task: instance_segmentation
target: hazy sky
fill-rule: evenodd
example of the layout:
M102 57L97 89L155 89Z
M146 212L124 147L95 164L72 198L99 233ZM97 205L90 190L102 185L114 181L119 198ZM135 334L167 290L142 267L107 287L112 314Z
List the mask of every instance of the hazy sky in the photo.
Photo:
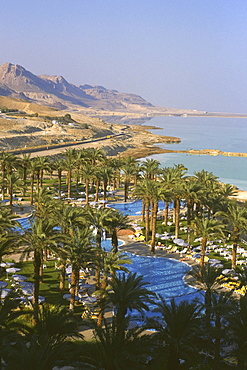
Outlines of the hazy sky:
M35 74L61 75L71 83L80 84L102 85L110 89L137 94L156 105L171 107L198 109L212 111L247 112L247 0L20 0L1 0L1 29L0 64L7 62L21 65Z

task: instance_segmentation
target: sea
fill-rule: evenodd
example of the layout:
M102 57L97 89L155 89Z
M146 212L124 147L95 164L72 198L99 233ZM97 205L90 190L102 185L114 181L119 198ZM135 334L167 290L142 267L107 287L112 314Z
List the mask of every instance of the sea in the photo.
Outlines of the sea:
M159 116L147 121L143 124L156 126L159 129L151 130L154 134L179 137L182 141L177 144L167 144L157 145L165 149L179 150L200 149L211 149L232 152L247 153L247 119L243 118L202 117L181 117L183 116L173 117ZM204 155L194 155L182 153L163 153L146 157L156 159L160 162L162 167L168 167L177 164L183 164L187 169L188 175L192 175L196 171L206 170L213 173L220 181L234 185L239 189L247 191L247 157L231 157L220 155L216 156Z
M123 117L114 116L100 117L108 122L128 125L137 124L145 126L145 125L158 127L158 129L151 130L154 134L177 137L181 139L181 143L167 144L156 144L161 148L174 150L207 149L220 150L226 152L230 152L247 153L247 118L241 118L210 117L159 116L146 119L142 117L135 119L131 119L127 116ZM216 156L179 153L163 153L146 157L156 159L161 163L162 167L168 167L177 164L183 164L187 169L188 175L192 175L196 171L206 170L213 173L220 181L234 185L241 190L247 191L247 157L233 157L220 155Z

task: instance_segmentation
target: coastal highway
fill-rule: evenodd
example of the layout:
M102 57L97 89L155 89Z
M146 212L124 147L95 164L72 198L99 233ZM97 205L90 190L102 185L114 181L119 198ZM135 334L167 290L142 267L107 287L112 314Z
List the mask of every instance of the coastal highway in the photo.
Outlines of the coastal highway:
M64 149L65 150L68 148L73 147L77 149L81 149L90 147L94 146L95 147L101 146L97 144L103 141L109 141L109 144L111 144L111 139L119 137L123 138L123 136L125 136L129 137L129 135L123 132L121 132L117 134L113 134L98 138L95 138L83 141L70 142L56 145L52 145L36 147L32 148L26 148L7 151L17 155L30 153L31 157L42 156L50 156L58 154Z

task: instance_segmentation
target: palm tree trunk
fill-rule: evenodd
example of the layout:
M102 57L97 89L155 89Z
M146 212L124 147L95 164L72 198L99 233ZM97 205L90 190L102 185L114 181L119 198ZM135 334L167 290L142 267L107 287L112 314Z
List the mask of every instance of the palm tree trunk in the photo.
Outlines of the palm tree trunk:
M145 202L146 201L142 200L142 220L143 224L145 221Z
M71 170L68 170L67 177L67 183L68 185L67 184L68 188L68 198L71 198Z
M61 195L61 191L62 177L62 172L60 169L58 172L58 184L59 198Z
M207 242L207 238L202 238L201 245L202 250L201 251L200 266L201 270L203 268L205 261L206 248Z
M129 180L125 179L124 186L124 202L127 202L128 196L128 181Z
M71 281L70 293L71 293L69 309L69 311L74 312L75 300L76 290L77 282L76 273L76 269L75 266L72 270Z
M164 225L167 226L168 220L169 205L169 204L170 203L166 202L164 213Z
M152 234L151 249L151 253L155 254L155 238L156 230L157 220L158 206L158 202L155 201L153 204L152 215Z
M96 184L95 195L95 202L98 202L99 196L99 180L96 180Z
M102 230L98 228L96 236L96 241L97 255L99 258L101 251L101 236ZM95 285L95 289L98 290L100 289L100 267L98 266L96 266L96 273L95 277L96 281Z
M89 203L89 183L88 179L85 180L85 184L86 190L85 188L86 192L86 205L90 204Z
M149 201L146 201L146 209L145 224L146 228L145 233L145 240L148 241L149 239Z
M117 253L118 251L118 244L117 231L115 227L112 232L112 249L114 253Z
M104 316L105 302L105 294L108 283L107 285L107 279L108 281L107 275L104 275L101 286L101 290L100 299L99 308L100 308L97 322L97 326L101 328L103 323Z
M175 237L178 238L179 234L179 223L180 207L180 201L181 200L177 199L175 201Z
M38 315L38 298L39 294L40 278L40 268L42 259L41 258L40 253L36 248L34 251L34 290L33 297L34 315L34 321L36 322Z
M34 174L32 171L31 178L31 182L30 187L31 185L31 190L30 201L31 205L33 205L34 191Z
M232 269L235 269L236 268L237 254L237 244L236 240L233 244L232 253Z
M64 291L65 289L65 282L66 270L65 261L62 261L60 268L60 277L59 286L59 290Z

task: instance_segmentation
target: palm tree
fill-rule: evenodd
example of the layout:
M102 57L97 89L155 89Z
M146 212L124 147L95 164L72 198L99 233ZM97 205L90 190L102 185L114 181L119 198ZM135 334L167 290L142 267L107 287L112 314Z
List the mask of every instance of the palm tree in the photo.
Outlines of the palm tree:
M14 188L16 187L20 187L22 183L22 182L18 176L17 176L13 173L6 175L6 180L9 196L9 203L10 209L12 212L13 200L13 196Z
M185 361L185 368L188 368L198 362L200 358L198 347L198 339L200 334L202 334L200 328L200 306L195 303L190 303L186 301L183 301L178 304L172 299L170 304L166 302L164 298L160 295L160 300L157 304L157 308L154 310L160 314L164 324L159 321L152 326L157 330L157 333L153 335L153 341L157 341L159 345L163 346L167 357L166 359L165 368L171 370L178 370L181 358Z
M158 204L159 200L164 199L166 199L169 192L167 193L167 189L157 182L153 182L151 197L152 210L151 211L152 218L151 219L152 224L151 228L152 232L151 243L151 253L155 253L155 246L156 230L157 220L158 208Z
M220 212L222 211L217 212L215 216L218 217L222 218L222 219L226 224L228 228L228 230L227 230L230 234L230 241L231 239L233 243L232 254L232 268L235 269L236 267L237 251L237 247L240 241L240 237L242 233L244 233L247 229L247 210L245 207L241 207L234 201L232 201L228 203L228 205L227 210L224 212Z
M66 169L67 173L67 178L68 194L68 198L71 198L71 185L72 171L75 169L77 161L77 150L73 148L71 149L67 149L64 154L65 159L64 160L64 165Z
M43 185L43 178L44 170L49 170L50 166L50 162L49 158L44 156L45 157L36 157L37 169L37 176L38 182L37 186L39 190L39 186L41 189Z
M41 370L51 369L57 366L72 365L77 353L77 348L75 339L81 339L82 335L79 332L79 327L80 323L77 318L69 313L66 308L63 307L44 304L39 310L37 320L29 333L22 337L14 344L6 357L6 369L8 370L12 369L21 370L25 369L30 370L34 369Z
M4 152L6 151L1 151L0 154L0 166L2 181L2 200L4 200L5 194L4 182L6 174L11 174L13 170L13 168L17 167L18 163L18 158L14 155L12 153Z
M94 250L92 245L93 237L92 230L86 227L82 229L76 229L71 238L69 243L64 247L67 253L67 257L72 265L71 286L70 290L71 294L70 305L69 309L72 313L74 311L75 299L75 295L77 294L79 279L80 268L86 268L91 265L94 258Z
M132 228L130 224L130 220L129 220L128 216L125 215L117 210L113 209L111 209L111 217L107 226L107 228L112 234L112 250L115 254L118 250L118 242L117 233L119 230Z
M210 264L206 264L201 267L196 266L188 273L195 281L198 288L205 291L204 305L206 312L206 324L209 329L210 326L210 315L212 304L212 294L215 292L219 292L221 288L221 269L210 266Z
M15 235L0 234L0 264L2 261L3 256L11 255L13 253L17 250L18 242L17 236ZM2 268L0 265L0 277L2 274Z
M33 205L34 193L34 189L35 175L39 169L38 168L37 158L36 157L31 159L29 169L30 167L30 189L31 187L30 196L30 201L31 205Z
M198 202L199 199L202 193L202 188L198 183L196 179L192 176L185 179L187 180L183 182L183 190L182 188L183 197L185 200L187 204L187 241L190 245L190 237L191 221L193 217L194 206L196 202Z
M106 301L106 293L109 282L110 279L115 275L116 271L123 271L128 272L128 269L122 265L127 264L131 264L132 262L129 257L125 253L119 252L113 253L115 252L107 252L102 250L100 254L99 252L96 257L96 264L102 272L102 278L100 283L99 296L99 313L98 317L97 324L101 327L103 323L104 313Z
M18 310L18 304L19 304L18 300L13 299L13 296L7 296L4 300L0 300L0 369L3 369L3 362L5 362L7 356L13 343L20 341L26 328L23 322L17 320L24 313L20 310ZM6 368L4 365L4 370Z
M145 214L146 212L145 219L145 240L148 241L149 239L150 222L149 217L149 210L151 202L154 182L152 180L148 179L144 179L144 180L136 185L133 192L133 196L137 198L138 199L142 199L143 204L145 204ZM143 211L144 213L144 209L143 207Z
M65 237L68 242L75 237L77 231L81 229L86 226L86 218L84 209L75 207L73 207L69 204L65 204L62 202L58 202L54 210L54 219L56 219L56 225L61 228L61 235ZM64 290L65 284L66 267L66 263L67 255L66 248L64 248L59 250L59 256L61 260L60 275L60 290Z
M228 341L228 333L226 327L227 317L229 314L229 312L233 312L235 304L234 305L234 300L232 296L232 292L220 292L212 292L211 299L211 309L210 322L213 322L209 330L209 337L212 344L212 351L214 358L213 362L214 362L214 369L220 368L221 365L222 343L223 340Z
M111 323L104 319L104 326L100 327L93 321L89 323L92 327L96 344L96 348L87 348L81 351L81 361L86 365L82 368L89 369L94 368L107 370L126 369L142 369L147 367L146 363L150 358L150 349L152 346L152 336L144 334L144 329L139 327L124 331L123 333L119 332L114 319ZM128 320L126 319L125 327L127 327Z
M235 344L232 348L231 355L237 358L237 369L246 369L247 365L247 355L246 357L247 351L247 295L241 297L237 302L236 300L236 305L235 310L229 311L229 315L227 315L227 320L229 324L229 340Z
M26 256L28 257L33 251L34 257L34 288L33 301L34 307L35 319L37 319L38 307L38 298L40 287L40 282L42 278L41 274L41 266L42 264L44 251L48 248L52 251L57 253L59 249L58 242L62 238L58 236L58 232L54 230L54 223L47 219L36 217L30 226L30 230L24 230L24 233L21 237L21 244L23 244L24 248L22 255L22 261Z
M89 203L89 186L90 180L91 182L94 177L95 171L94 167L90 164L85 164L80 172L82 178L85 182L86 201L87 206Z
M212 174L214 173L206 171L205 170L201 170L201 171L194 172L194 175L199 185L202 189L203 193L199 200L196 202L197 206L197 213L200 211L202 204L207 204L207 200L212 193L212 189L218 188L219 183L218 182L218 177Z
M30 156L31 156L29 152L29 154L24 153L20 158L19 161L19 168L23 169L22 170L22 172L23 178L22 176L23 182L23 196L27 195L26 194L27 182L27 173L29 169L31 159Z
M65 169L64 159L63 161L63 159L59 159L54 162L54 169L57 171L58 175L58 193L59 197L61 197L62 187L62 173Z
M93 167L95 166L97 161L99 162L103 162L101 161L106 158L103 150L99 148L89 148L87 152L87 158L89 158Z
M210 237L214 235L223 235L223 231L224 225L222 224L218 221L214 219L203 218L196 217L195 220L194 226L194 230L197 236L202 238L201 243L201 254L200 263L201 269L204 265L204 261L205 259L206 249L207 243Z
M11 210L2 203L0 203L0 234L8 234L13 232L13 227L19 225L17 221L15 219L16 216L12 214Z
M82 337L78 330L80 322L75 316L70 314L66 308L61 306L46 304L45 302L39 309L37 320L34 327L34 332L37 336L40 344L47 344L50 346L54 346L60 343L65 341L69 338L73 339Z
M158 175L160 172L160 167L159 169L160 163L158 160L152 159L147 159L141 163L141 169L144 173L145 178L152 180L154 180L156 175Z
M136 173L136 167L137 163L135 158L131 157L126 157L125 159L124 157L124 162L121 168L122 171L124 176L124 202L127 202L128 196L128 192L130 184L130 182L132 178Z
M114 276L109 283L110 289L108 293L108 298L111 303L115 306L116 310L116 323L117 327L121 328L125 317L128 311L136 310L143 315L145 311L149 311L149 307L148 304L153 303L153 298L155 297L155 293L145 287L150 283L144 281L141 275L137 276L137 273L133 273L125 274L122 273Z

